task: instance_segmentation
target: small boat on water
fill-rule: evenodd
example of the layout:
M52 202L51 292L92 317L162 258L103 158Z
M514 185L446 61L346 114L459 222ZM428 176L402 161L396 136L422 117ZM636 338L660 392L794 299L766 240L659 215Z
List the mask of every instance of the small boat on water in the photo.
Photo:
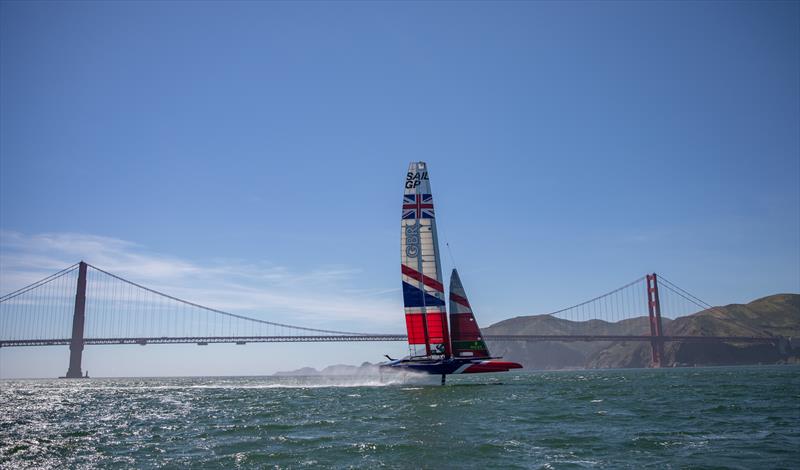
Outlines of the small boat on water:
M449 326L442 278L434 206L426 162L412 162L406 175L401 222L401 270L405 315L408 338L409 355L401 359L392 359L380 364L381 368L405 370L441 375L443 385L448 374L460 374L502 372L523 367L518 363L502 361L500 357L492 357L481 334L457 271L453 269L450 280L449 299Z

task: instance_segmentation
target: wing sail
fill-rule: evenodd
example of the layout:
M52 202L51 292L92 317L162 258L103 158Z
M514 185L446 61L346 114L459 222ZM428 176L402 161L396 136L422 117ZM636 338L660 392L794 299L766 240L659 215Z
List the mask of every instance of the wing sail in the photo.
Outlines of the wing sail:
M450 341L447 322L445 300L438 249L438 243L434 208L426 162L411 162L406 176L401 221L401 269L403 293L410 357L450 357Z
M449 300L450 314L450 323L452 339L452 352L455 357L490 357L488 349L483 339L466 294L457 272L454 268L451 275Z

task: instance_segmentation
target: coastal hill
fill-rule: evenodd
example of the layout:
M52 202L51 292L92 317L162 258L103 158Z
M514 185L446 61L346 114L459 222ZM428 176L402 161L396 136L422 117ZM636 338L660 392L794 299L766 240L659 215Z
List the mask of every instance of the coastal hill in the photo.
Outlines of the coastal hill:
M734 304L701 311L691 315L674 319L662 318L665 335L696 336L782 336L788 338L800 338L800 294L776 294L745 304ZM648 367L651 359L650 344L646 342L514 342L489 342L492 353L523 364L527 369L608 368ZM800 352L795 339L794 349L780 351L773 346L764 344L721 344L665 343L666 365L723 365L796 362L800 361ZM547 315L517 316L482 329L485 335L535 334L540 335L574 334L649 335L649 322L646 316L612 322L597 320L574 322Z
M662 318L665 335L692 336L781 336L791 341L789 348L782 351L769 344L725 344L665 343L665 364L681 366L700 365L732 365L786 363L800 363L800 294L776 294L745 304L733 304L701 311L691 315L674 319ZM520 363L527 369L637 368L649 367L651 360L650 342L528 342L498 341L488 343L492 354ZM572 334L649 335L649 318L645 316L614 322L596 320L573 322L548 315L518 316L482 329L485 335L511 335L515 334L548 335ZM276 372L276 376L356 376L364 374L378 374L377 365L366 362L359 366L337 364L320 370L308 367L292 371Z

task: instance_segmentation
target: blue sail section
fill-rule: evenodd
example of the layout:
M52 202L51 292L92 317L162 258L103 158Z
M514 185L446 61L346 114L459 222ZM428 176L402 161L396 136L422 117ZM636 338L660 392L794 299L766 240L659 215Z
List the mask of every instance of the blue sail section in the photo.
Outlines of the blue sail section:
M403 282L403 287L404 307L443 306L444 306L445 302L430 294L408 283Z

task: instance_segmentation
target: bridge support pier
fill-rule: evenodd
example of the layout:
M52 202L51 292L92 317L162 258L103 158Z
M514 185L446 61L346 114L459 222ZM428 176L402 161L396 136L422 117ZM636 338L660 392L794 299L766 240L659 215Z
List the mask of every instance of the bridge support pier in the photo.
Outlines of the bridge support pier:
M656 273L646 275L648 306L651 336L652 367L657 368L664 366L664 348L663 333L658 288L657 277Z
M81 369L82 353L84 346L84 332L87 276L87 264L82 261L79 264L76 296L75 301L70 349L70 354L69 367L65 377L68 378L79 378L83 377Z

